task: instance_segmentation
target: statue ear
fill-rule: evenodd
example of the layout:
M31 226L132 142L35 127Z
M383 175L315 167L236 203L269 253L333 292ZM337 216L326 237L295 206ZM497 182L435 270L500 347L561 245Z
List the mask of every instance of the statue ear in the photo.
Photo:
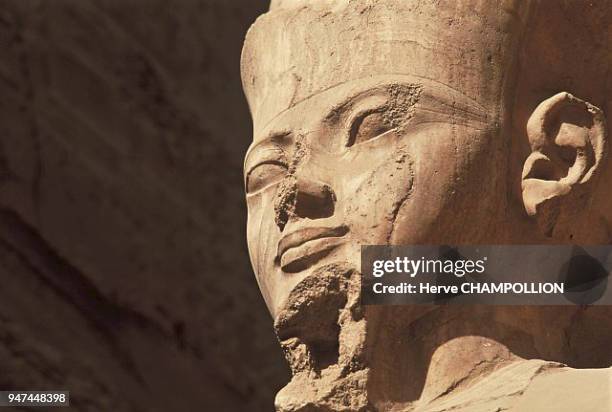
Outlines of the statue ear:
M522 174L522 196L525 209L529 215L537 219L538 224L546 236L552 236L556 225L562 215L572 220L577 212L582 211L592 194L592 184L601 170L603 161L607 153L607 134L604 114L600 109L563 91L551 97L539 104L530 117L527 124L527 133L532 151L525 162Z

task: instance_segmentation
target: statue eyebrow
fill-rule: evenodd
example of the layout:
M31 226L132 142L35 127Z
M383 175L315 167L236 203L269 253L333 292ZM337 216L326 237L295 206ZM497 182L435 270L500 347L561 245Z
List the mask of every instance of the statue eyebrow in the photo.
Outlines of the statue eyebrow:
M345 99L344 101L334 106L331 111L338 110L344 105L366 93L370 92L374 89L382 88L392 85L409 85L409 84L422 86L426 92L425 95L434 96L437 101L444 105L452 107L456 109L455 102L460 101L462 106L471 108L472 110L458 110L477 116L480 121L484 122L488 117L486 108L473 99L452 86L426 77L412 76L411 80L397 81L381 82L368 89L362 90ZM288 107L282 110L276 115L269 119L260 130L266 130L270 124L285 113L293 109L301 104L317 96L328 92L347 83L348 82L339 82L298 100ZM407 76L403 73L389 73L385 76ZM443 95L449 95L453 96L453 104L449 103L447 98ZM435 89L443 89L444 93L430 92ZM364 80L364 78L351 80L356 81Z
M373 97L383 95L388 93L384 88L380 87L371 88L355 93L341 101L341 102L334 105L332 107L327 113L323 121L330 122L335 122L344 115L346 110L351 108L356 105L362 100L368 97Z
M258 159L261 158L265 158L262 160L271 160L270 158L266 158L263 153L266 149L269 151L276 150L279 154L284 155L284 151L279 144L280 141L287 139L292 133L284 130L283 132L273 132L249 148L245 156L244 167L245 172L248 172L247 167L250 168L259 164Z
M353 94L331 108L323 120L327 122L335 123L342 118L347 110L360 104L360 102L370 97L386 95L388 101L370 109L385 109L385 105L392 110L410 111L415 110L436 115L457 115L468 123L476 122L481 123L486 122L488 116L484 108L457 90L443 84L425 85L418 83L403 82L382 84Z

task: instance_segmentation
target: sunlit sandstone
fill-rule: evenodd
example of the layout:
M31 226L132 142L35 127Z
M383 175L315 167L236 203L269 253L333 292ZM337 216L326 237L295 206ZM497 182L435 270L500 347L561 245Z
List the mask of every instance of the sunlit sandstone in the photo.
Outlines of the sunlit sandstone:
M245 157L245 185L249 215L247 233L250 256L258 283L275 323L275 329L294 377L276 398L276 411L577 411L612 411L612 309L605 307L363 307L359 300L359 246L366 244L608 244L611 239L612 204L607 115L611 105L610 80L612 4L608 1L537 1L419 0L321 1L277 0L247 33L242 59L242 80L253 118L253 143Z

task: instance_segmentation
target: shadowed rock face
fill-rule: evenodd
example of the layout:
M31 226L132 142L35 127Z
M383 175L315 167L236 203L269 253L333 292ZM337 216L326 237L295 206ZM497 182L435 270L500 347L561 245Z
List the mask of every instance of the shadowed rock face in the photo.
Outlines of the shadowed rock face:
M609 156L610 63L610 3L548 0L490 2L430 0L414 1L276 0L248 31L242 57L242 79L254 123L253 143L246 154L244 173L248 213L247 237L252 265L294 378L276 397L277 411L455 411L526 410L554 394L553 410L574 411L577 401L564 390L571 381L598 388L598 398L580 399L592 411L612 409L611 375L612 313L609 307L438 307L361 307L359 300L359 246L366 244L607 244L611 242L612 198L609 188L612 172ZM545 394L542 388L554 381L558 385Z
M244 207L240 168L252 128L240 86L239 57L245 30L267 5L256 1L174 1L0 0L0 289L0 389L70 389L74 411L267 411L288 373L253 278L244 241Z

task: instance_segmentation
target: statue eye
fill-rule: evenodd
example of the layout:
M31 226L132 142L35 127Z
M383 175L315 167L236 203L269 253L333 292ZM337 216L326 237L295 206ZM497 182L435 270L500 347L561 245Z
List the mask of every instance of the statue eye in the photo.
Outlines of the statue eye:
M249 172L246 179L246 187L247 193L254 193L259 191L280 181L285 176L287 169L284 164L277 162L268 162L266 163L261 163Z
M347 147L362 143L372 139L392 129L392 128L385 119L382 113L378 112L370 112L357 118L351 126Z

